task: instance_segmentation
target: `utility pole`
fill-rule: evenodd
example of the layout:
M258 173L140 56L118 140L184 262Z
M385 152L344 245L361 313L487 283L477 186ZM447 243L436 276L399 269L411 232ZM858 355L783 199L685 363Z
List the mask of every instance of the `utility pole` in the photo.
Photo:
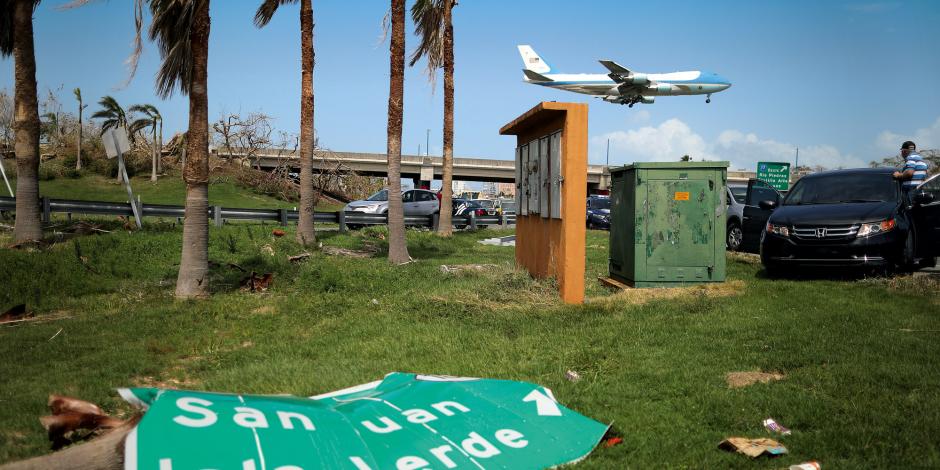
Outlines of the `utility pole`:
M794 171L797 175L798 174L799 162L799 148L797 145L796 149L795 166Z
M607 142L606 161L606 166L610 167L609 166L609 152L610 144L610 140L608 137Z
M429 141L430 129L427 129L426 136L426 156L429 156Z

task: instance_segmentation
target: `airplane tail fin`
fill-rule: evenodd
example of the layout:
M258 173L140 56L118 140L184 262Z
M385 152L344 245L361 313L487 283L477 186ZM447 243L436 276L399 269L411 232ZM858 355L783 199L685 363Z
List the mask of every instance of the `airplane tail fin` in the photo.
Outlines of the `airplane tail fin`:
M524 63L525 69L540 74L551 73L551 67L541 59L537 53L528 45L517 45L518 49Z

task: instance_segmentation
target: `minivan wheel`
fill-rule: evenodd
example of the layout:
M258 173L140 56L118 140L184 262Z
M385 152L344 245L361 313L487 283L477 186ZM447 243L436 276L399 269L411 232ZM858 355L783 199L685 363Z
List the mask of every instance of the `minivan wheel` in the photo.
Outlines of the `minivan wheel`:
M727 249L731 251L739 251L743 240L743 232L739 224L733 222L728 224L727 228L726 243Z

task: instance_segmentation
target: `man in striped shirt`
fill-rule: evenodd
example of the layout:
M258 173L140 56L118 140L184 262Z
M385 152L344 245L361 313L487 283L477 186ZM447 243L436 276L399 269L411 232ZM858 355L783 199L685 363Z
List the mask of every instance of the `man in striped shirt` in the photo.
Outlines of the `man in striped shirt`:
M928 167L927 163L921 156L916 153L916 145L911 141L905 141L901 147L901 156L905 159L905 163L901 170L893 173L894 178L903 182L902 187L905 191L911 190L926 180Z

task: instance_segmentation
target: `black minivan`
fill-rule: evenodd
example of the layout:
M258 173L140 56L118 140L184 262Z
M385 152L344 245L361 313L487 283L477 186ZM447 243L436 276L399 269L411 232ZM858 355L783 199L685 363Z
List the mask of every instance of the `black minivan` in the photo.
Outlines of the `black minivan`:
M934 264L936 256L940 255L940 178L934 177L912 190L903 191L899 182L892 178L893 168L867 168L823 172L807 175L797 181L783 200L761 200L757 207L745 207L745 220L753 225L764 224L760 240L760 253L762 262L769 272L796 266L858 266L911 269Z

